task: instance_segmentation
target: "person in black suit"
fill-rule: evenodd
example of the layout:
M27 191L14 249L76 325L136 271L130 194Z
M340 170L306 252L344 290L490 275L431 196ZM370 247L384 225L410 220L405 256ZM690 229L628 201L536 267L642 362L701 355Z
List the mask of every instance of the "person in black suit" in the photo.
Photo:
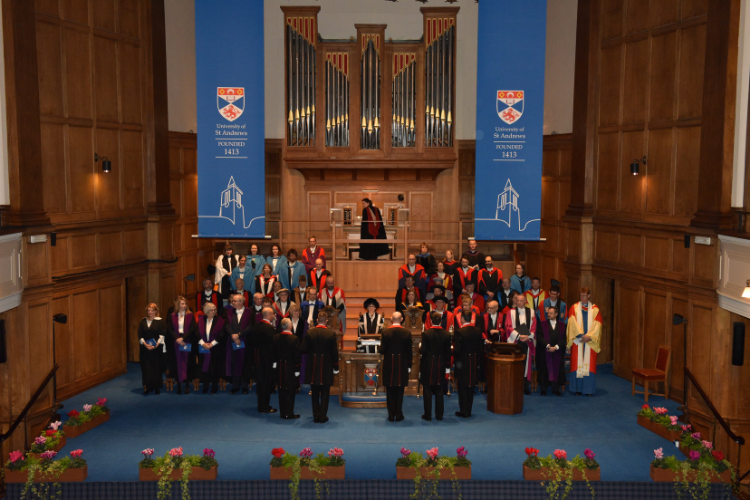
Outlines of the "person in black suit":
M221 362L221 349L216 347L223 342L225 320L218 315L218 307L210 301L203 304L203 310L204 314L198 318L197 324L198 354L198 360L197 369L200 379L203 384L203 394L207 394L209 389L209 384L211 384L211 394L217 394Z
M420 379L424 392L424 413L421 418L431 422L432 402L432 395L435 394L435 416L438 421L442 421L444 412L443 389L446 374L450 373L451 341L450 334L439 326L434 326L423 333L420 349L421 358L420 365ZM436 312L432 312L430 318L433 325L439 325L442 317Z
M256 358L254 361L257 401L259 413L274 413L278 411L270 406L270 397L272 389L273 338L276 332L272 322L275 318L275 310L269 306L262 309L262 320L253 326L251 337L251 343L255 351Z
M163 383L163 375L165 366L164 351L165 346L166 322L159 315L158 305L151 303L146 308L146 315L140 323L138 329L138 334L140 346L140 362L142 373L142 383L145 395L153 391L157 396Z
M564 355L565 357L567 335L565 323L558 320L559 309L555 306L546 308L546 319L541 321L542 334L537 341L537 351L536 355L537 365L537 378L539 382L541 395L546 397L548 385L552 384L552 391L554 395L561 396L560 387L564 387L566 381Z
M456 415L463 418L469 418L471 414L475 389L479 377L482 373L481 368L483 361L483 354L484 341L480 328L468 325L454 332L454 362L459 398L459 410Z
M248 381L245 370L245 357L251 355L247 346L253 326L253 319L251 311L245 307L245 297L240 293L233 292L230 298L231 305L225 308L226 316L224 339L225 359L225 370L224 374L232 384L231 394L237 394L242 388L242 394L249 394Z
M509 278L503 278L501 286L497 291L496 295L499 302L499 311L503 312L507 306L507 308L512 309L513 307L512 295L513 291L511 288L511 282Z
M299 385L298 380L301 360L300 349L300 338L292 333L292 320L285 318L281 320L281 332L274 335L273 340L273 354L274 362L273 366L279 374L277 379L279 398L279 410L281 419L296 419L301 417L294 413L294 402L297 389Z
M311 385L314 423L324 423L328 421L327 413L329 404L330 387L333 383L334 375L339 373L339 358L335 332L325 326L328 320L328 314L322 310L318 313L317 327L309 329L303 340L301 351L308 354L306 379Z
M382 370L383 383L386 388L388 419L391 422L404 420L402 408L405 387L408 383L408 375L411 369L413 355L411 333L401 326L402 314L394 311L391 318L393 325L382 332L380 351L383 357Z

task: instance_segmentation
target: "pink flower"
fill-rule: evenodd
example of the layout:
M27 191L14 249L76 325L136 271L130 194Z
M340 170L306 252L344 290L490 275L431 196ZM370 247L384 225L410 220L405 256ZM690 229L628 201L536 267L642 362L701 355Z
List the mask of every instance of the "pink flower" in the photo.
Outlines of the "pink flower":
M682 425L681 427L684 433L685 432L690 432L692 429L691 425Z
M11 462L16 462L23 459L24 458L24 454L22 452L18 451L12 451L14 452L10 452L9 457Z
M46 460L51 460L56 456L57 452L50 450L43 452L40 456L41 459Z
M57 421L52 423L51 423L49 427L54 430L57 431L62 423L61 421Z
M178 457L182 457L183 453L183 448L181 447L177 448L174 448L169 451L169 455L173 457L173 458Z
M141 452L144 456L144 458L150 459L151 457L154 453L154 449L153 449L147 448L149 449L145 449Z
M463 445L461 447L457 449L457 456L460 458L465 458L468 453L468 452Z
M436 460L436 459L438 456L438 448L436 447L433 448L426 451L431 460Z
M43 436L39 436L34 440L34 444L41 445L45 444L47 439L47 438Z
M98 398L96 405L99 406L105 406L107 401L107 398Z
M655 459L660 460L664 458L663 449L664 448L661 448L654 450L654 453Z
M329 458L330 457L341 458L345 452L341 449L336 447L328 451Z
M84 412L88 412L91 411L92 407L92 405L90 404L84 404L83 406Z
M554 453L555 458L559 460L563 459L567 459L567 455L566 451L562 450L555 450Z
M701 439L701 435L700 432L696 432L691 435L694 439L699 440Z
M214 458L215 456L215 451L211 449L207 448L203 450L203 455L206 457L210 458Z
M656 407L652 410L658 415L665 415L669 412L668 411L666 408L662 407Z
M309 459L313 456L313 452L312 452L311 448L307 447L308 448L304 448L300 453L300 457L304 458Z
M697 461L700 457L700 452L695 450L691 450L689 453L689 459L695 461Z
M702 441L702 445L705 449L710 450L714 447L713 446L711 442L704 440Z
M405 448L406 447L402 447L400 451L402 455L404 458L408 458L411 453L411 451L410 450Z
M670 422L672 426L676 426L678 421L679 416L670 416Z
M592 450L587 448L588 449L584 450L584 454L587 459L592 460L594 459L596 455L594 454Z
M72 450L70 454L72 458L78 459L82 456L83 450L81 449L77 449L79 450Z

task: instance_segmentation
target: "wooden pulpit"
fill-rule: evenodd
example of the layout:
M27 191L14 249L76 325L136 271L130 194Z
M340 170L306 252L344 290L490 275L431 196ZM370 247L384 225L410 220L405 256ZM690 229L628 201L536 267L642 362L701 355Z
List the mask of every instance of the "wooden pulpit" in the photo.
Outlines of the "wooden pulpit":
M526 356L521 353L518 345L505 343L493 343L488 358L487 381L487 410L497 414L516 414L521 413L523 409L524 371Z

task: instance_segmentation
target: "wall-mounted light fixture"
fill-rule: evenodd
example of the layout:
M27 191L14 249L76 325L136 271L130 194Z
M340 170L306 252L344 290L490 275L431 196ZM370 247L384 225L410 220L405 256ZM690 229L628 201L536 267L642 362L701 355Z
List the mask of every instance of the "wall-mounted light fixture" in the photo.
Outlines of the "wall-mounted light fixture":
M746 286L742 294L742 298L750 298L750 280L747 280L746 282Z
M631 170L631 174L635 176L639 175L639 169L640 163L643 163L643 165L646 165L646 156L642 156L644 157L640 160L636 159L632 162L630 166Z
M97 163L101 158L102 162L102 172L106 173L110 173L112 168L111 163L111 162L106 156L102 157L100 157L96 152L94 158L94 159Z

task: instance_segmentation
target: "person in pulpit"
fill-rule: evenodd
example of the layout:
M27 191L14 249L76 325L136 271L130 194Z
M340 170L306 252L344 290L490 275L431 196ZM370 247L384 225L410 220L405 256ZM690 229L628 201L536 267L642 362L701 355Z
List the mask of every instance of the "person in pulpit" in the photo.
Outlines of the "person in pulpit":
M577 395L584 394L588 396L594 395L596 391L596 376L597 356L601 349L601 340L602 318L599 307L590 302L590 290L587 286L580 289L580 302L573 305L570 309L567 327L567 347L571 349L570 368L573 375L569 389Z
M380 308L379 302L373 298L369 298L363 303L366 310L365 314L360 314L359 320L358 335L357 352L364 353L378 353L378 345L363 345L363 340L360 336L367 334L381 334L384 326L384 316L376 311Z
M319 258L322 262L322 266L324 269L326 262L326 256L323 248L317 246L317 241L315 236L310 236L308 240L309 246L303 250L301 260L305 268L305 274L310 275L316 267L316 262Z
M247 346L253 325L253 315L250 310L245 308L243 295L233 294L230 300L230 306L226 307L227 318L224 335L225 365L224 375L232 385L231 394L237 394L242 388L242 394L248 394L248 380L244 377L245 357L249 351Z
M306 275L301 275L298 281L299 285L292 290L292 297L290 297L293 302L300 305L307 301L308 290L307 283L307 279Z
M295 303L289 300L290 293L288 289L283 288L278 291L278 300L274 304L274 309L276 313L276 324L277 328L281 328L281 320L285 318L289 317L290 310L290 306Z
M484 313L486 308L485 303L484 297L480 294L475 291L475 283L467 283L466 288L467 292L465 294L470 296L472 300L472 304L477 308L480 314Z
M232 270L230 278L230 282L232 291L237 291L238 289L236 284L238 279L242 279L244 283L254 283L255 277L255 272L251 270L249 266L247 266L247 257L241 254L238 259L239 265Z
M564 359L567 341L565 324L558 320L558 307L551 306L546 309L545 319L540 321L541 333L538 340L539 352L536 357L537 361L537 377L540 387L540 394L546 397L548 386L552 384L552 393L557 396L561 396L560 387L565 387L565 366Z
M215 291L213 282L209 277L203 280L203 292L196 294L196 311L203 311L205 302L211 302L216 306L219 315L223 316L223 302L219 293Z
M256 282L255 287L256 293L260 293L265 296L268 296L273 293L273 284L277 282L278 278L272 274L272 266L266 262L263 266L260 274L255 278Z
M279 280L284 288L291 290L299 286L299 279L301 276L305 276L305 268L303 264L297 260L297 253L295 249L290 249L287 253L287 260L283 267L279 271Z
M479 271L478 276L478 293L484 297L486 301L496 299L498 291L501 287L503 279L502 271L498 269L494 268L493 262L491 256L486 256L484 260L484 268Z
M334 377L339 371L339 359L337 342L335 333L326 327L328 317L325 311L319 311L317 327L309 329L302 342L301 352L308 355L306 380L311 384L313 418L315 423L324 423L329 420L327 413L329 404L330 386L333 385Z
M525 295L519 293L514 296L514 307L505 316L505 325L500 342L515 343L519 345L523 354L526 355L526 359L524 371L524 393L530 396L530 385L532 369L532 359L535 352L537 323L535 316L530 308L526 307L526 300Z
M503 329L503 315L499 310L499 304L496 300L492 300L487 303L487 311L482 315L483 325L482 337L486 343L495 343L500 341L501 336Z
M484 265L485 261L485 255L478 251L477 246L478 246L476 240L470 239L468 242L468 249L462 256L466 256L469 261L469 266L473 267L475 270L479 271L480 267Z
M525 292L526 298L526 307L529 307L534 313L537 320L540 320L540 310L543 306L544 302L547 297L547 293L541 287L541 280L535 276L531 281L531 288Z
M182 384L185 383L185 394L190 394L189 386L194 377L195 365L195 354L197 348L193 349L194 339L197 335L197 327L193 313L189 310L186 299L179 295L175 301L174 313L170 314L167 324L168 340L166 344L169 363L169 374L177 383L176 394L182 394Z
M224 252L216 259L215 268L216 268L214 281L218 286L218 290L225 304L226 304L232 291L231 280L231 275L234 269L239 266L239 261L237 256L233 254L233 249L228 243L224 248Z
M427 329L434 327L432 326L439 326L445 330L448 331L454 323L454 315L447 310L449 301L445 296L437 295L433 298L433 302L436 307L426 314L426 318L424 328ZM440 323L433 325L432 320L432 313L435 312L440 316Z
M164 353L166 329L165 321L159 317L159 309L155 303L150 303L146 308L146 315L139 324L138 333L140 348L140 363L142 374L142 384L144 388L144 396L152 392L158 395L163 384L164 362Z
M456 270L453 278L453 291L456 298L467 292L467 287L468 283L476 283L477 273L475 269L469 266L469 261L467 256L462 256L461 261L461 265Z
M271 265L273 275L278 277L282 271L287 265L287 259L281 252L280 246L277 244L273 244L271 248L271 255L267 256L265 260L267 264Z
M238 294L242 295L244 299L244 303L245 307L249 307L251 300L251 295L249 291L244 288L245 283L243 279L238 278L235 283L235 289L232 294Z
M294 405L295 395L299 386L298 378L300 374L300 367L301 359L300 348L301 340L293 332L292 319L284 318L281 322L281 331L274 335L272 343L273 359L273 367L278 375L277 380L279 403L279 413L281 419L299 419L300 415L294 413Z
M426 242L422 242L420 246L420 253L416 255L416 262L423 267L428 278L436 271L436 260L434 256L429 252L429 248Z
M387 240L382 214L379 208L375 207L370 199L366 198L362 200L361 233L359 239ZM363 260L377 260L379 256L388 255L390 251L387 243L360 243L359 258Z
M512 308L511 294L515 291L511 287L511 282L510 278L503 278L501 287L497 293L497 299L499 303L499 309L501 312L507 307Z
M326 288L322 290L320 299L324 304L324 306L331 306L339 311L339 322L342 332L346 331L345 316L346 314L345 295L343 290L335 286L334 276L330 275L326 279Z
M560 288L555 279L549 291L549 297L544 300L543 306L540 311L540 319L545 321L545 311L550 307L554 307L558 309L557 319L567 327L567 308L566 303L560 300Z
M482 365L484 361L484 342L481 329L473 325L467 325L454 331L454 347L453 352L456 383L458 387L459 409L455 415L465 419L471 417L475 389L480 379L484 380Z
M426 295L428 276L422 266L416 263L416 258L415 254L410 254L407 259L407 263L399 268L398 273L398 284L400 288L410 288L407 282L407 278L409 277L413 278L413 286L420 290L420 300L423 300Z
M224 329L225 320L217 314L218 310L217 306L210 302L204 304L203 314L205 314L197 320L198 356L198 362L197 369L200 379L203 384L202 394L207 394L209 389L209 383L211 386L211 394L217 394L221 361L221 350L216 348L222 342Z
M423 297L420 290L414 286L414 277L409 275L405 277L404 282L404 286L399 288L394 301L396 305L396 310L400 313L403 309L403 303L405 303L407 299L407 294L411 291L415 292L415 297L416 301L421 302L423 299Z
M437 312L433 312L429 315L433 326L423 333L420 348L420 380L424 393L424 413L421 418L431 422L432 414L432 397L435 396L435 416L438 421L442 421L444 412L443 392L445 378L450 373L451 345L451 338L448 331L439 326L442 318Z
M511 278L511 288L519 293L523 293L530 289L531 289L531 281L529 277L525 274L525 267L522 263L515 264L515 274Z
M273 338L276 333L276 330L272 323L275 318L275 311L270 307L264 307L262 313L262 320L253 326L250 340L255 353L254 368L254 377L256 384L256 390L258 413L274 413L278 411L270 406L270 400L272 389L273 379L272 374L273 352Z
M408 383L413 358L411 333L401 326L403 318L400 312L394 312L391 317L392 325L383 331L380 350L382 357L382 378L386 391L388 418L390 422L405 420L402 409L404 390Z
M309 276L310 280L310 285L316 288L321 292L325 286L327 277L332 274L324 268L324 261L321 259L317 259L315 263L315 267Z

